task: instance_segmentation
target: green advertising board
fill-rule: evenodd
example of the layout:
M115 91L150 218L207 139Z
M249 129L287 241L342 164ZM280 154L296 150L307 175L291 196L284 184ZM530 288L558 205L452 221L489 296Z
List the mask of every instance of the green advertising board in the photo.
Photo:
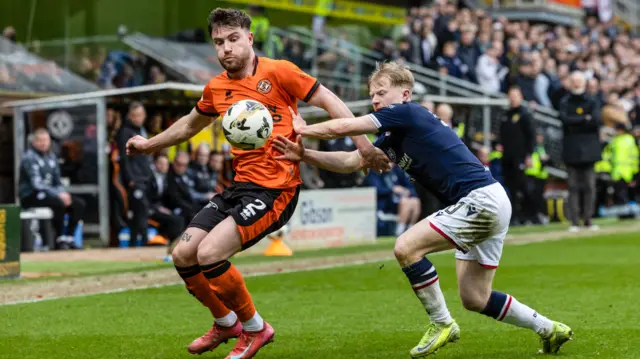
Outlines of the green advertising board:
M21 245L20 207L16 205L0 205L0 279L7 278L20 277L20 251Z

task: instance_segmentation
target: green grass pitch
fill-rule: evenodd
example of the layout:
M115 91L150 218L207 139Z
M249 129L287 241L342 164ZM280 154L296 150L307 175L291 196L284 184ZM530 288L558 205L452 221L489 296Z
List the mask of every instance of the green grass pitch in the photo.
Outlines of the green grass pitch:
M406 279L394 262L383 262L349 267L248 278L247 283L262 316L276 328L276 342L262 349L257 358L306 358L310 359L367 358L408 358L408 351L422 336L427 318L413 294ZM640 348L637 303L640 296L638 242L638 234L628 234L566 240L505 247L503 259L495 281L495 288L510 294L547 316L565 322L575 330L575 340L566 344L558 356L562 358L640 358ZM180 286L159 288L0 307L0 358L42 358L51 359L90 358L189 358L185 346L209 328L211 319L207 311ZM430 257L438 269L450 310L462 328L461 340L442 349L435 358L473 358L477 359L538 358L538 338L534 333L505 324L477 314L464 311L457 296L453 255L449 253ZM233 344L227 344L201 358L225 358Z

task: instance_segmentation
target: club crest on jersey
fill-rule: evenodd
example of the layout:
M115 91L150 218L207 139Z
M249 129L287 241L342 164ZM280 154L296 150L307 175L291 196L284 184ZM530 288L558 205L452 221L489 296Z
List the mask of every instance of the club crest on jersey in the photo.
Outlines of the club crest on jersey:
M259 81L256 88L258 92L263 93L261 94L266 94L270 92L272 88L272 86L271 82L267 79L263 79Z
M389 148L385 151L391 162L395 162L397 158L396 155L395 151L391 148Z

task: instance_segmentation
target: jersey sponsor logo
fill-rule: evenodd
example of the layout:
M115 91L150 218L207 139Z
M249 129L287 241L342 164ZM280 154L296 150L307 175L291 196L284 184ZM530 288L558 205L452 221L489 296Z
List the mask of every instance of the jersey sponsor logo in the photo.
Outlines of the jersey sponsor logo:
M413 160L405 153L398 163L398 167L399 165L403 170L407 170L412 164Z
M251 217L256 215L258 209L258 211L264 210L267 207L265 203L261 200L260 199L256 199L251 203L247 204L247 206L242 210L241 214L242 218L246 220Z
M263 79L259 81L256 88L258 92L259 92L263 94L267 94L271 91L272 87L272 86L271 82L267 79Z
M518 114L514 114L511 119L513 123L517 123L519 121L520 117L520 115Z
M211 201L204 207L207 208L211 208L215 210L219 210L219 208L217 204L216 204L212 201Z
M234 97L233 96L232 90L226 90L225 95L225 101L227 101Z

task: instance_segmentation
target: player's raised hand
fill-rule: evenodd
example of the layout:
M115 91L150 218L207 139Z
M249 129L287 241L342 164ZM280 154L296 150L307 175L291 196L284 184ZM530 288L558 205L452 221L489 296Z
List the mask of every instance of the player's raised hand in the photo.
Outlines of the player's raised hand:
M303 160L305 149L302 140L302 136L298 135L295 142L290 141L289 139L283 136L279 135L273 141L273 147L278 151L283 154L274 158L280 160L287 160L295 162L299 162Z
M148 140L140 135L138 135L129 139L126 144L126 154L130 156L138 154L148 154L147 150L148 148Z
M380 149L376 147L371 147L370 149L360 152L362 156L363 160L363 168L369 168L379 173L384 173L389 172L392 168L392 163L384 152Z
M303 119L299 113L295 113L293 109L289 106L289 110L291 114L293 121L293 128L296 133L300 134L302 129L307 125L305 120Z

